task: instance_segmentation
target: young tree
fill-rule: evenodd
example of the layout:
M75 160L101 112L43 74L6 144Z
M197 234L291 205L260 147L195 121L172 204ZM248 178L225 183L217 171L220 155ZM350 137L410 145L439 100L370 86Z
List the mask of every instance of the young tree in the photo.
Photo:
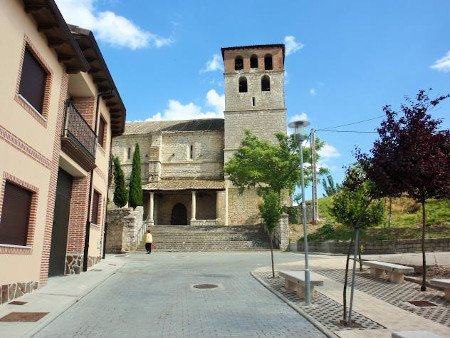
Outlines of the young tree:
M129 188L129 206L134 209L138 206L143 206L143 195L141 179L141 166L139 146L137 142L136 144L132 164L132 169L130 177Z
M126 205L128 201L128 192L125 186L125 183L124 174L120 164L120 161L118 157L114 157L113 159L114 165L114 180L115 186L113 200L114 204L120 208Z
M274 232L279 222L280 218L282 214L282 210L280 198L279 194L272 190L265 190L262 194L263 199L263 203L260 204L259 207L260 212L265 224L266 230L268 234L271 252L272 277L275 278L274 265L273 250L273 246Z
M393 197L405 192L422 205L422 257L423 273L421 290L426 291L426 267L425 244L426 214L426 200L430 198L438 198L450 195L450 130L438 130L442 121L431 117L428 111L450 96L443 95L431 100L424 90L420 90L416 96L416 101L406 97L406 103L400 106L401 116L388 105L383 108L386 118L378 129L379 138L374 144L369 155L358 153L357 158L366 171L369 178L374 182L379 193L384 195Z
M343 320L347 321L347 299L346 295L347 289L349 261L352 248L356 239L356 234L360 229L376 225L382 222L384 211L384 203L380 200L373 199L375 195L373 183L368 180L364 171L358 166L347 168L346 176L340 192L333 196L333 204L330 211L337 221L346 226L353 228L353 235L348 248L345 271L345 275L343 293ZM358 249L360 266L362 270L361 254L361 250L358 242Z

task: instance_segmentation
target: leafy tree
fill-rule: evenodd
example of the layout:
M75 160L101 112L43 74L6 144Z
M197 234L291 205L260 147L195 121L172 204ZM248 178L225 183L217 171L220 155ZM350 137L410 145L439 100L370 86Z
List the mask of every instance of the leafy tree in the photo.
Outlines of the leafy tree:
M347 169L346 176L340 192L333 196L333 203L330 212L336 219L339 222L346 226L353 228L353 235L348 248L345 271L345 275L343 293L343 320L347 321L347 313L346 296L348 276L349 261L351 250L354 245L356 234L359 229L377 225L383 220L384 208L384 203L380 200L374 200L374 184L368 180L365 172L358 166L354 166ZM362 270L361 249L358 242L358 249L360 268Z
M334 195L340 191L341 187L339 184L335 184L332 176L331 175L327 175L322 181L323 189L324 187L325 192L324 196L330 196Z
M265 224L266 230L269 236L269 240L271 252L272 273L272 277L275 277L274 267L273 248L274 231L278 224L282 214L282 210L280 198L280 195L276 192L272 190L265 190L263 194L263 203L260 204L259 207L260 212Z
M140 152L138 143L136 143L132 164L132 169L130 177L129 188L129 204L134 210L137 206L143 206L143 195L141 179L141 167Z
M379 139L375 141L369 155L358 152L357 158L367 173L368 177L375 183L377 191L381 195L393 197L398 196L405 192L421 204L422 208L422 232L421 236L423 272L421 290L426 291L426 267L425 244L426 214L426 200L430 198L438 198L450 195L450 130L438 130L442 121L431 117L429 110L436 106L441 102L449 97L449 95L442 95L432 100L424 90L420 90L416 96L415 101L406 97L406 103L400 106L401 115L389 106L383 108L386 118L378 129Z
M120 208L126 205L128 201L128 192L125 186L125 183L124 174L120 164L120 161L118 157L114 157L113 159L114 165L114 180L115 186L113 200L114 204Z

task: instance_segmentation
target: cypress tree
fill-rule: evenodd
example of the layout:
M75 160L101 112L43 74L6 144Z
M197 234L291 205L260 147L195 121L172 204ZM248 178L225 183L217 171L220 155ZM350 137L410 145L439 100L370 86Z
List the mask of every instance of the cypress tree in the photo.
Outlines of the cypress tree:
M135 150L133 157L132 168L129 185L129 206L133 208L134 210L137 206L143 206L143 194L141 182L141 166L139 146L136 142Z
M113 159L114 165L114 180L115 186L113 200L114 204L119 207L122 207L126 205L128 201L128 192L125 186L125 183L124 174L120 164L120 161L118 157L114 157Z

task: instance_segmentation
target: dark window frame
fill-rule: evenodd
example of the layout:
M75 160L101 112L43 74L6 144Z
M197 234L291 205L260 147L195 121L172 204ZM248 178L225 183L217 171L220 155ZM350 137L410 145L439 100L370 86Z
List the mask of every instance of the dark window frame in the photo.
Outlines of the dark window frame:
M104 149L105 149L105 145L107 136L107 123L105 119L104 119L102 115L100 115L98 132L97 139L98 144Z
M7 245L12 245L25 247L32 245L32 235L35 224L35 216L32 212L36 212L36 192L27 188L22 185L17 183L12 180L6 179L3 184L1 217L0 222L0 244Z
M273 70L273 58L271 54L266 54L264 58L264 66L265 70Z
M18 94L37 112L41 115L45 117L45 107L47 96L46 87L47 89L50 73L30 46L27 43L25 46L22 63L18 90Z
M261 91L269 91L271 90L270 77L267 75L263 75L261 78Z
M92 197L92 204L91 223L92 223L96 225L100 225L101 209L101 196L102 196L98 191L94 189Z
M250 68L255 69L259 68L258 67L258 59L257 55L252 55L250 58Z

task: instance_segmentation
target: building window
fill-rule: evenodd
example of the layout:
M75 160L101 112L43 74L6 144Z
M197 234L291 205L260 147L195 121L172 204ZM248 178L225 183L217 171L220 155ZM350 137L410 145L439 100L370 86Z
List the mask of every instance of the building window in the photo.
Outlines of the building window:
M235 70L242 70L243 68L243 58L240 56L239 56L235 58Z
M256 101L255 97L252 97L252 106L254 107L256 103Z
M261 79L261 90L264 91L270 91L270 77L266 75L264 75Z
M101 194L94 190L92 205L92 212L91 223L96 224L100 224L100 220L99 218L100 214L100 210Z
M194 146L192 145L190 145L189 156L190 159L192 160L194 157Z
M45 90L48 73L44 67L40 63L27 46L25 49L19 88L19 94L38 112L42 115L44 102Z
M103 148L105 148L106 136L106 122L102 116L100 116L99 127L97 138L98 144Z
M250 59L250 68L258 68L258 57L256 55L252 55Z
M247 80L246 77L240 77L239 80L239 92L247 92L248 90L247 84Z
M264 57L265 70L272 70L273 68L272 59L272 55L268 54Z
M6 181L5 184L2 209L0 225L0 244L6 244L23 246L27 245L28 234L33 193L30 191L8 181Z
M127 153L127 159L129 160L131 157L131 149L129 146Z

